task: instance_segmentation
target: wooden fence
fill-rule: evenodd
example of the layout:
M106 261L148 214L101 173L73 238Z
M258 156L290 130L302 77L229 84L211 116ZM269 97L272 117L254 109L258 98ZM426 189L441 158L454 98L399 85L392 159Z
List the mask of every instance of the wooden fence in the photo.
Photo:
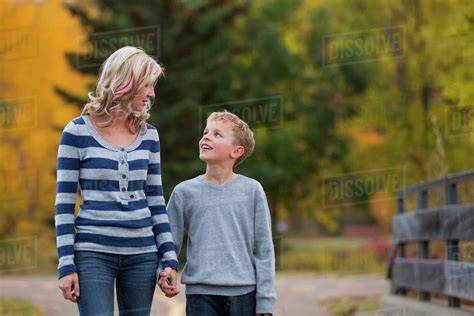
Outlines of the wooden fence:
M419 291L419 300L428 302L432 293L440 293L448 296L448 306L455 308L460 307L462 298L474 302L474 204L458 204L458 183L474 180L474 170L451 175L438 179L402 189L397 194L397 213L394 217L392 224L393 244L389 258L387 270L387 275L391 280L391 293L406 296L408 288ZM428 207L429 190L442 187L444 191L444 206ZM439 240L445 242L445 259L430 259L430 241ZM406 258L406 247L407 243L414 243L418 245L418 258ZM416 210L411 212L405 212L406 196L416 194ZM459 261L460 253L462 258L469 260Z

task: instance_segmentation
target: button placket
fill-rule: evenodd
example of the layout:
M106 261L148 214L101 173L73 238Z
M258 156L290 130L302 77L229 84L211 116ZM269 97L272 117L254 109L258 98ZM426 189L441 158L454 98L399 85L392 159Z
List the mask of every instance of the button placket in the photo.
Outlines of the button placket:
M130 199L130 195L127 188L128 188L128 168L127 153L123 147L119 153L118 173L119 179L119 194L120 198L124 200L128 200Z

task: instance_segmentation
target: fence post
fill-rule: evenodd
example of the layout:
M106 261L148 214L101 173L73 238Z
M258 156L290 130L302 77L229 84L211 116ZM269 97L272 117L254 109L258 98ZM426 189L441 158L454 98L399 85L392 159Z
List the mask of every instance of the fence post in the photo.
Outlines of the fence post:
M457 183L450 183L448 177L446 177L444 183L445 205L456 204L457 202ZM459 259L458 253L459 253L459 240L446 240L446 259L449 260L458 261ZM448 307L460 307L460 299L452 296L448 296Z
M427 190L422 190L417 193L417 210L423 209L428 207L428 194ZM419 244L419 258L422 259L429 259L429 241L420 241ZM426 291L420 291L419 299L422 301L429 301L430 299L430 293Z
M397 202L397 213L401 215L404 211L404 203L405 195L402 191L398 193ZM399 257L404 259L406 255L405 250L405 243L400 243L399 246ZM406 296L407 292L406 288L398 288L393 290L396 292L394 293L398 293L403 296ZM392 282L393 284L393 279Z

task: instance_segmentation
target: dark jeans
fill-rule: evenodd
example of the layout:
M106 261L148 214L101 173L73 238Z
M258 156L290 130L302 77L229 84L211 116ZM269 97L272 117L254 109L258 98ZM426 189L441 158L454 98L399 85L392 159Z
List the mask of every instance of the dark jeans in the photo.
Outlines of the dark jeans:
M78 307L80 315L90 316L89 315L114 316L114 283L116 283L116 292L119 311L119 315L135 316L150 315L151 306L156 284L156 273L158 266L158 253L148 253L132 255L124 255L110 254L91 251L75 251L75 262L77 266L80 290L80 295L78 299Z
M254 291L247 294L236 296L201 295L186 295L186 315L189 316L256 316L256 292Z

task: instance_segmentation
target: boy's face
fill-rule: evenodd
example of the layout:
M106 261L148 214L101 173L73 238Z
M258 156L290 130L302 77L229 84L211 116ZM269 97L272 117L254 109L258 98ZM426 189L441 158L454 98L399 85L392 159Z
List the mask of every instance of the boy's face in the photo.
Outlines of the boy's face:
M242 155L244 147L234 144L234 135L231 123L219 120L212 120L207 122L207 124L203 132L203 136L199 142L199 151L200 153L199 158L207 163L213 161L215 162L236 159Z

